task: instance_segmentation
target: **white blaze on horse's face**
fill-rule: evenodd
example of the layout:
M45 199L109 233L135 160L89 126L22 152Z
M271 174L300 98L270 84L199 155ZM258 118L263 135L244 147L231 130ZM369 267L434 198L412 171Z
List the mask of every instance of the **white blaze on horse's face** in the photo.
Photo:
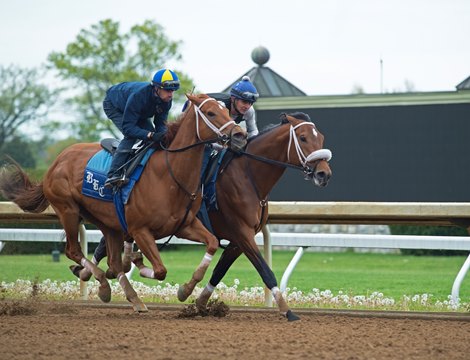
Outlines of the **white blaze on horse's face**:
M318 134L315 128L315 126L313 123L312 131L314 136L317 137L318 135Z

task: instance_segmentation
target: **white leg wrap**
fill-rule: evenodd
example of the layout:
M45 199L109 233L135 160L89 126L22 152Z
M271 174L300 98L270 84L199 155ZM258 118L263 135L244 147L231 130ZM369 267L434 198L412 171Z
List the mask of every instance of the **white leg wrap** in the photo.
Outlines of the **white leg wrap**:
M271 290L274 298L276 299L277 295L280 293L280 289L277 287L273 287Z
M142 277L149 278L153 279L154 277L154 270L149 268L145 267L141 269L140 270L139 272Z
M91 260L93 264L98 265L99 263L100 262L96 260L95 256L93 256L92 260Z
M214 285L213 287L209 282L204 289L210 293L213 293L215 289Z
M120 283L121 281L121 279L124 275L125 277L125 274L121 272L121 273L118 274L117 278Z
M133 243L129 243L131 242L124 241L124 251L125 253L129 253L132 252L133 248Z
M213 257L214 256L207 253L206 252L201 262L200 266L205 266L205 267L209 266L210 262L211 263Z

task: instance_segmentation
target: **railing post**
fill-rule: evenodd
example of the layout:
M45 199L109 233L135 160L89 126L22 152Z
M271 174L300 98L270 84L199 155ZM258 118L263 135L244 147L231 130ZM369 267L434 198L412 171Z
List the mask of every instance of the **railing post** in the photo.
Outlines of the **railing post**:
M285 291L287 287L288 281L297 264L302 256L304 251L303 247L299 247L296 252L294 256L288 265L282 277L280 284L280 291L283 292Z
M272 245L270 231L268 225L269 224L265 224L262 229L263 238L264 256L266 262L271 269L272 269ZM271 290L265 287L265 306L270 307L272 307L273 303L272 302L272 295Z
M452 288L451 296L454 305L459 305L459 297L460 287L462 282L470 267L470 254L462 266L455 279Z
M84 225L85 224L80 224L79 227L79 235L80 245L83 253L87 258L88 252L88 246L86 236L86 229ZM88 300L87 282L80 280L80 295L83 300Z

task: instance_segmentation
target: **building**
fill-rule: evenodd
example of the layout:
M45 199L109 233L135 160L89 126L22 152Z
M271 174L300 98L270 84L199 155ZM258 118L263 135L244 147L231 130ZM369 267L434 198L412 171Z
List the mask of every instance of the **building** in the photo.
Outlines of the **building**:
M308 96L288 81L265 65L269 58L269 53L263 48L257 48L251 55L257 65L244 74L250 76L261 95L255 105L259 128L278 122L280 112L306 112L325 136L325 147L333 151L333 157L330 163L334 175L326 188L318 188L303 179L302 173L289 169L270 194L270 200L301 201L390 201L451 202L470 201L470 76L456 87L456 91L319 96Z

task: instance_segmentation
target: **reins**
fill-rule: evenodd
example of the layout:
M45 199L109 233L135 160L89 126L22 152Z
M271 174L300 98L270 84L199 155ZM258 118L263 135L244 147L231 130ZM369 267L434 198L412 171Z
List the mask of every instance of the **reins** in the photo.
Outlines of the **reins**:
M238 154L246 156L249 158L271 165L298 170L302 171L307 179L311 176L315 169L308 165L307 164L308 161L317 160L322 160L329 161L331 158L331 151L327 149L322 149L314 151L307 156L305 156L301 148L295 135L295 130L302 125L314 125L313 123L303 122L294 126L291 125L289 132L289 142L287 152L288 161L290 161L289 152L292 142L294 144L297 155L302 166L280 161L249 153L243 150L239 151ZM263 200L262 200L248 164L247 165L247 169L248 177L252 185L259 200L259 203L261 207L261 213L260 222L256 230L257 233L261 228L268 200L269 192ZM316 136L316 131L313 127L313 131Z
M197 146L202 145L213 143L216 143L218 140L218 138L212 138L212 139L201 141L195 143L181 148L175 149L170 149L166 147L161 143L160 144L161 149L167 152L182 152L190 149Z
M217 101L212 98L207 98L198 106L194 104L195 109L196 131L199 141L193 144L177 149L170 149L161 144L160 145L165 152L165 161L170 175L180 189L184 191L186 195L188 195L190 200L186 208L185 214L182 220L179 224L176 229L166 242L157 246L159 251L169 244L170 241L177 232L181 229L187 218L194 202L197 198L198 193L201 191L202 185L202 180L201 178L195 192L190 192L176 177L171 167L168 156L170 152L174 153L183 152L200 145L218 142L220 139L224 142L228 142L229 138L221 131L227 127L235 122L234 121L230 121L223 125L222 127L218 128L213 124L209 120L200 109L208 100ZM212 131L218 135L218 137L203 141L201 140L199 132L199 115L205 123Z

